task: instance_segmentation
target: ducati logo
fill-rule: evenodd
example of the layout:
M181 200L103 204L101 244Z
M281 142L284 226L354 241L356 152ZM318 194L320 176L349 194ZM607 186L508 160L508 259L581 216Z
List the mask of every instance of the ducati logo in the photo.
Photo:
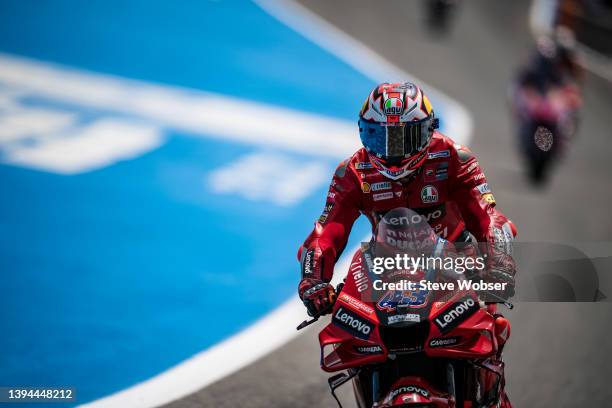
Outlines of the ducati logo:
M438 201L438 191L435 187L431 185L426 185L421 191L421 196L422 202L427 204L429 203L433 203Z

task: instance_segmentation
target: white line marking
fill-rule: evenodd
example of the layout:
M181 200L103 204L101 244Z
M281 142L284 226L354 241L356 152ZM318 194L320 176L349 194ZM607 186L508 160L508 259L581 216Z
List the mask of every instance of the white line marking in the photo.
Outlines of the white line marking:
M112 395L85 405L89 407L149 407L158 406L181 398L199 390L244 367L284 344L296 336L295 325L305 317L304 308L293 298L263 319L227 340L188 359L173 368L146 381ZM376 81L411 78L418 83L423 84L365 46L303 7L292 2L272 0L256 0L257 4L279 20L332 53L358 70ZM431 87L424 85L429 95L439 104L444 105L445 120L449 125L448 134L461 144L468 145L472 128L472 120L466 109L451 99ZM345 274L348 270L355 248L351 252L347 252L336 266L336 274ZM332 146L338 141L325 135L325 142L331 151L342 150ZM351 140L358 139L352 130ZM347 145L349 141L340 142ZM273 342L273 348L268 345ZM252 347L255 343L258 347Z
M37 108L17 108L12 109L7 112L0 112L0 141L3 145L20 140L34 134L39 134L43 132L52 133L59 131L73 125L76 119L76 115L67 112L55 111ZM0 92L0 98L2 97Z
M348 121L206 92L175 87L158 85L72 69L0 53L0 85L4 83L20 90L22 95L32 94L74 104L122 114L132 115L151 124L183 131L189 134L235 141L260 146L273 146L277 148L329 157L346 157L359 147L359 140L355 124ZM238 114L241 120L235 120Z
M207 178L208 183L214 192L225 194L235 194L252 201L268 201L281 206L287 206L294 205L301 201L329 179L329 166L321 162L304 161L298 162L294 159L277 153L267 152L255 152L246 155L210 173Z
M97 121L88 126L73 129L74 134L65 137L45 141L29 146L9 149L4 161L13 164L20 164L28 167L51 171L62 174L75 174L99 168L123 160L127 160L154 149L161 145L163 140L159 129L148 125L109 118Z

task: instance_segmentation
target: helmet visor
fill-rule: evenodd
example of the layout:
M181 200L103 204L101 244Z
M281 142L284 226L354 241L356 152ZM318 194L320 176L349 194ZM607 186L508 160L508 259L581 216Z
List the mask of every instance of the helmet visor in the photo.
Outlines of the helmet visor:
M433 116L417 122L411 122L395 125L382 125L376 122L359 119L360 136L362 143L368 151L383 159L403 159L415 154L427 146L432 136L435 122Z

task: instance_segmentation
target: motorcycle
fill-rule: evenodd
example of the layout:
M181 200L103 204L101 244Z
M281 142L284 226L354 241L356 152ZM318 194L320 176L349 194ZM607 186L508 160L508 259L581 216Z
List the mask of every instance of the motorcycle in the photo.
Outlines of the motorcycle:
M526 159L529 179L536 184L546 181L550 166L561 157L567 146L568 141L572 139L576 132L577 127L578 111L582 103L579 89L574 85L566 85L540 90L532 86L517 84L513 92L512 102L514 114L518 123L519 143L520 149Z
M366 267L367 280L352 267L344 282L338 285L336 301L331 310L332 320L319 334L321 354L321 369L330 373L343 371L327 379L331 393L340 408L343 408L335 392L337 388L351 380L357 404L360 408L407 407L509 407L503 384L504 363L499 356L504 343L509 330L508 322L494 312L495 306L483 302L474 290L459 290L435 292L420 287L415 290L373 290L375 280L379 279L381 284L403 280L418 282L424 278L430 282L436 281L440 272L433 270L405 273L398 271L381 275L373 273L372 268ZM410 219L418 215L409 208L393 209L395 219ZM364 259L372 259L371 245L384 239L379 232L375 242L361 245ZM299 325L299 330L320 319L316 317ZM456 279L465 279L465 274L454 274ZM401 230L392 234L406 236Z

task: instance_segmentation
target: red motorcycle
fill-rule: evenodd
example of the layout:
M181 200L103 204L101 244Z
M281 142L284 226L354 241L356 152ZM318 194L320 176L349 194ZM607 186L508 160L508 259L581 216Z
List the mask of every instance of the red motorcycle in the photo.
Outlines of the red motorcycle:
M511 407L504 391L503 376L504 364L499 357L500 348L509 333L508 321L494 313L495 306L481 301L475 290L436 292L420 288L415 290L375 290L374 286L406 279L417 282L424 278L428 281L435 281L437 272L431 270L408 273L400 271L379 275L372 272L371 264L372 254L368 252L373 243L385 238L377 236L377 240L362 246L364 270L358 272L354 262L343 284L337 286L337 302L333 305L331 322L318 334L321 350L321 368L327 372L345 371L329 378L328 382L333 396L341 408L342 406L335 393L337 388L351 380L359 408L381 407ZM408 209L394 209L394 218L413 217L419 215ZM298 330L317 320L303 321Z

